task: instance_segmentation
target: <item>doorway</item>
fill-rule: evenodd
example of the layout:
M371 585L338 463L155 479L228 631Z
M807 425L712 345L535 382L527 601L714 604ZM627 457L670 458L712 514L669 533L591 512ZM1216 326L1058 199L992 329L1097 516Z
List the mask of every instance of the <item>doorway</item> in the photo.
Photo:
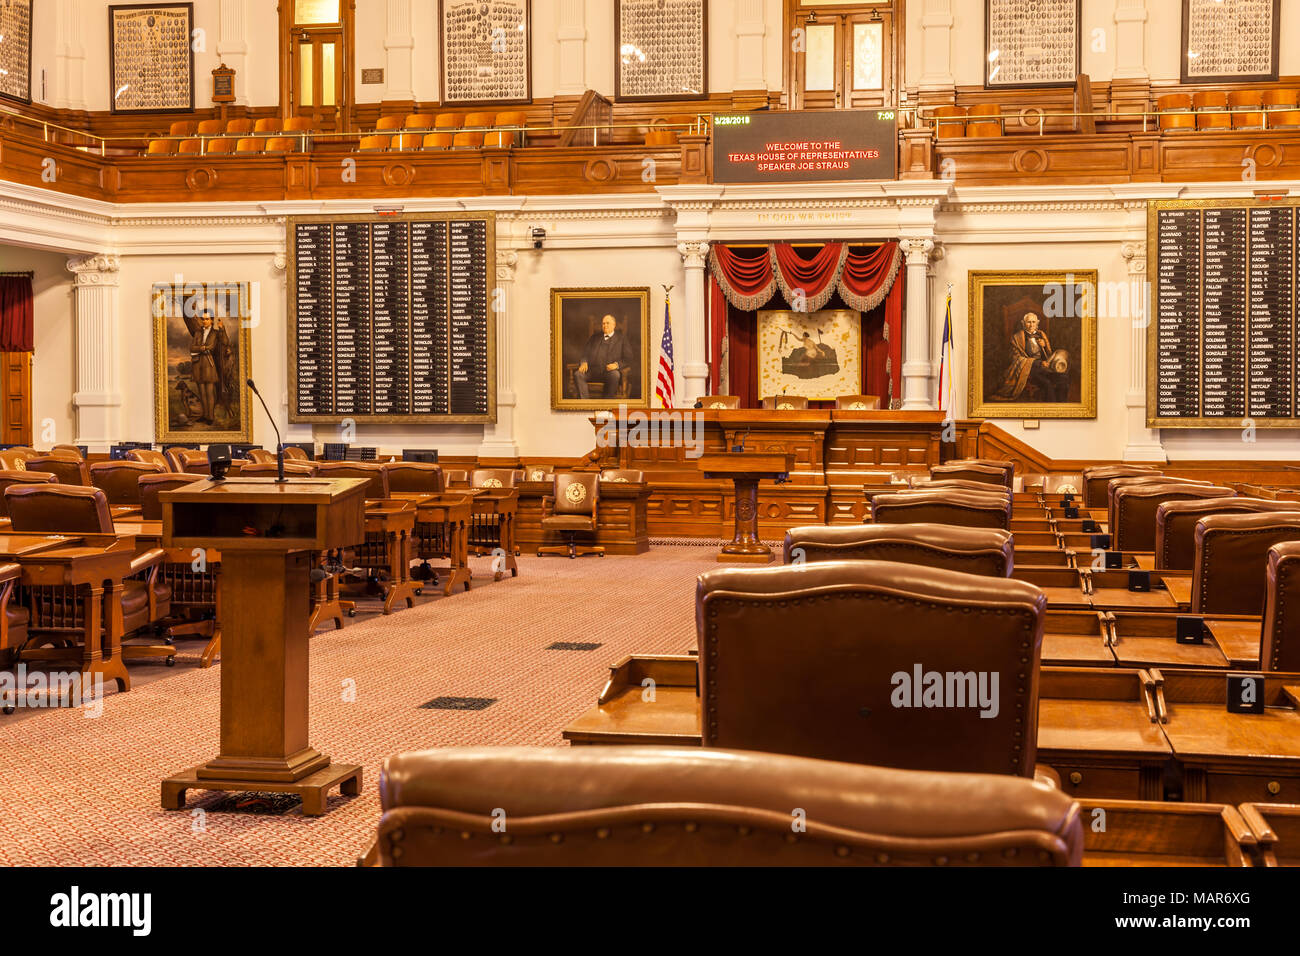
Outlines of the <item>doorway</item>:
M791 41L787 73L787 99L791 109L839 109L896 108L897 77L901 75L901 52L894 33L899 4L891 0L880 3L835 3L830 0L786 0Z

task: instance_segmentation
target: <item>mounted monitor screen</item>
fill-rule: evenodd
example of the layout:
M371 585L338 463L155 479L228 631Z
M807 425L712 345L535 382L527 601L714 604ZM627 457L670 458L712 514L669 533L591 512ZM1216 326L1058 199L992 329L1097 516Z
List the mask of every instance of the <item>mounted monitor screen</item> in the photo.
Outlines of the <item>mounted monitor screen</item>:
M830 110L816 111L763 112L716 115L713 120L713 178L716 183L788 183L860 180L892 180L896 178L896 113L892 110Z

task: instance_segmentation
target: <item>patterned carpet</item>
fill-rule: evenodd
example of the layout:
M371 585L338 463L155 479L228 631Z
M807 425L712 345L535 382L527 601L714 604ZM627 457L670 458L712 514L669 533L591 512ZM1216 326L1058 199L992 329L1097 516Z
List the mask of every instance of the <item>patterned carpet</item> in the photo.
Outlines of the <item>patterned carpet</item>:
M205 670L193 666L201 641L179 656L176 668L104 701L102 716L89 720L81 709L35 711L20 719L0 717L0 863L7 865L352 865L369 846L379 814L378 773L384 757L404 750L461 745L561 745L561 728L595 702L611 663L630 652L683 653L695 645L693 614L694 578L716 565L712 549L667 546L636 557L520 558L520 577L492 583L488 559L474 560L475 588L467 593L418 599L417 607L387 616L361 614L341 630L321 629L311 641L311 743L337 761L363 764L363 792L357 799L334 796L324 817L304 818L297 808L282 816L192 811L221 803L226 795L191 791L187 812L159 810L160 779L216 755L220 666ZM419 706L441 696L494 699L482 710L423 709ZM597 642L595 651L547 650L553 642ZM344 701L347 681L355 681L355 702ZM139 664L131 669L162 669L158 664Z

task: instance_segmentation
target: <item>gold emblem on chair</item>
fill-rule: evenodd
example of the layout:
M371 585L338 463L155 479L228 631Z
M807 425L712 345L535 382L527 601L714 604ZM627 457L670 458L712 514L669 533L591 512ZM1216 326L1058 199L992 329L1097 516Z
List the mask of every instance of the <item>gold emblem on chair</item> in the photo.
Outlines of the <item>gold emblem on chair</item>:
M726 403L716 401L711 403L709 407L711 409L726 409L727 407Z
M24 458L17 458L14 463L15 469L19 471L23 471L27 470L26 461Z
M1058 488L1058 492L1063 495L1076 495L1079 493L1075 486L1071 484L1064 484Z
M617 482L627 483L628 479L625 477L619 476L617 477L603 478L600 480L610 483L619 483Z
M580 482L573 482L566 487L563 494L565 498L570 504L577 505L582 503L587 496L587 490L584 484Z
M782 403L777 405L777 410L794 410L793 403Z
M860 401L854 402L849 405L849 410L869 410L866 403Z
M502 487L502 483L500 479L494 478L488 478L483 483L483 487L488 488L498 488Z
M540 481L545 479L545 471L542 469L535 469L530 474L530 481Z

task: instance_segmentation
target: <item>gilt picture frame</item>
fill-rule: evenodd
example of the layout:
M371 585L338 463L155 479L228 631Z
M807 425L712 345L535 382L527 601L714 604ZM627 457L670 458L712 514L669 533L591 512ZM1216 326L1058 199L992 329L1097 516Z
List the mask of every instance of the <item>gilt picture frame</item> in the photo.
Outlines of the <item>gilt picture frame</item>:
M649 323L650 287L617 287L609 288L551 288L551 402L553 409L581 411L614 410L618 407L649 409L653 386L649 373L650 330ZM604 328L607 315L613 318L613 330Z

